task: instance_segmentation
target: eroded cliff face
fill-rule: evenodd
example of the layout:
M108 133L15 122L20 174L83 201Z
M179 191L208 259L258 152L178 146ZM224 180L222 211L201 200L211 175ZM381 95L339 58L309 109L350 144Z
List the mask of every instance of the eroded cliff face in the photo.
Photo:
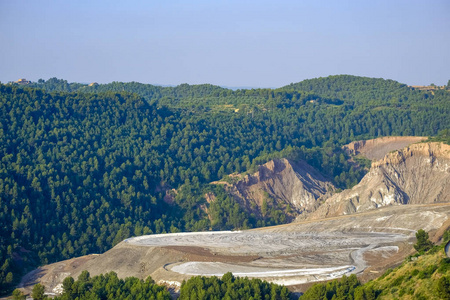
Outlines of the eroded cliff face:
M426 140L426 137L410 136L391 136L387 137L382 137L374 139L368 140L364 140L352 142L348 144L343 147L351 155L361 155L371 160L378 160L383 158L387 154L392 151L396 150L400 150L414 143L417 143Z
M308 219L316 219L365 211L391 205L414 204L427 204L441 202L450 202L450 145L439 143L422 143L412 145L403 149L389 153L383 159L373 162L369 173L353 188L334 195L326 200L317 210L309 215Z
M331 182L320 173L304 161L298 162L294 162L287 159L275 159L259 167L258 172L251 175L247 175L234 184L228 187L228 191L239 201L251 210L258 211L264 200L269 201L276 201L277 206L281 207L289 205L293 211L300 213L306 211L313 211L319 204L319 199L328 193L331 193L335 189Z

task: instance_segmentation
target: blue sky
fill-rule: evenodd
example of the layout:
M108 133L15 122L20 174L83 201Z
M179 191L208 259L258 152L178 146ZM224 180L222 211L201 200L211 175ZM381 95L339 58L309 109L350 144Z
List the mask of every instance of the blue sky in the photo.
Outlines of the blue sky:
M184 83L195 84L206 83L235 87L279 87L305 79L340 74L347 74L390 79L413 85L446 84L450 78L450 1L379 0L375 1L282 1L232 1L187 1L92 1L42 0L36 1L0 0L0 82L6 82L24 78L34 81L56 77L73 82L88 82L135 81L154 84L173 85Z

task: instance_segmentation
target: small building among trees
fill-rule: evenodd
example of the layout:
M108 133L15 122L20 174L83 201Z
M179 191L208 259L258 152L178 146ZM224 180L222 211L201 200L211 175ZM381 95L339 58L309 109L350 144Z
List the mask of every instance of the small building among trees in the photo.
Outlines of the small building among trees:
M14 83L16 83L22 85L26 85L31 83L31 81L28 81L24 78L22 78L18 80Z

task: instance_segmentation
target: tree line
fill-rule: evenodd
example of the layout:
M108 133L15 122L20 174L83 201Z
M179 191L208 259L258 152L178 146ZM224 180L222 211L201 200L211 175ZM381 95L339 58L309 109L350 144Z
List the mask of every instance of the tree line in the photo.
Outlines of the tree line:
M289 215L280 207L268 205L266 214L253 215L218 187L211 187L208 183L235 172L251 172L257 165L277 156L289 155L305 160L327 176L340 188L348 188L357 183L365 173L364 167L350 161L340 147L350 141L387 135L417 135L432 136L450 127L450 92L442 90L431 93L412 90L396 82L344 76L310 81L277 89L231 90L210 85L167 87L159 87L134 83L115 83L90 87L56 79L41 81L30 87L0 84L0 223L3 229L0 234L0 290L9 291L27 268L85 254L104 252L127 237L155 233L242 228L280 224L289 221ZM218 195L216 203L208 204L204 196L208 190ZM172 188L177 189L173 201L167 201L166 192Z

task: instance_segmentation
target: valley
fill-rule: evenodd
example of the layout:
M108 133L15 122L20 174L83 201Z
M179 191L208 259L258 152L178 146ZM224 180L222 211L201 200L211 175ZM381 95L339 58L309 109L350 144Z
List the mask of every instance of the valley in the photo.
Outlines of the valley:
M44 284L47 293L57 294L62 291L61 283L68 275L77 278L86 270L93 276L115 271L119 278L135 277L144 280L149 276L176 292L184 280L200 275L211 276L232 272L237 276L256 278L288 286L291 291L303 292L313 283L355 274L362 280L374 278L412 254L416 230L425 229L437 243L449 225L450 150L448 144L449 93L445 90L430 94L425 91L414 91L395 81L342 75L316 79L276 89L242 90L233 91L210 85L163 87L134 83L115 83L93 86L72 84L56 79L22 86L0 85L1 108L0 221L4 229L0 236L0 289L5 296L18 286L28 294L36 283ZM222 105L232 105L240 110L217 110ZM390 101L393 95L401 96L404 102Z
M450 300L450 24L450 0L430 4L423 1L188 1L0 1L1 46L0 97L0 300Z
M356 274L364 280L372 279L390 267L397 265L414 252L412 245L415 241L415 234L418 229L423 229L432 234L432 239L437 240L450 225L450 203L446 200L450 166L450 147L440 143L425 143L411 144L420 138L402 138L392 137L373 140L352 148L385 155L382 159L373 161L371 170L355 188L330 195L330 187L321 189L321 193L315 195L308 191L318 191L322 182L329 185L318 172L306 164L285 160L274 160L260 167L257 173L250 176L241 177L234 184L222 183L228 186L228 191L242 201L252 199L241 195L270 195L283 203L287 203L303 211L293 223L247 230L190 232L138 236L126 239L105 253L57 263L43 267L25 277L21 285L27 291L37 280L45 285L50 293L58 293L61 289L62 280L67 276L78 277L85 269L93 276L113 271L121 278L132 276L143 279L150 276L158 283L170 287L176 294L182 282L193 276L221 276L230 271L236 276L262 279L274 283L289 286L292 291L302 292L313 283L330 280L345 275ZM413 196L420 191L428 195L422 187L430 187L438 196L434 198L428 196L422 201L399 201L377 205L377 198L370 198L372 206L352 211L333 209L334 206L349 205L359 190L363 190L362 195L378 193L378 197L390 199L378 182L385 182L386 171L380 172L380 168L388 168L395 170L396 178L406 178L415 174L416 178L426 178L434 183L420 183L416 180L414 185L405 190L397 184L397 192ZM320 197L326 197L330 197L320 205ZM335 213L320 214L324 210ZM442 200L438 204L434 199ZM309 202L316 206L307 206Z

